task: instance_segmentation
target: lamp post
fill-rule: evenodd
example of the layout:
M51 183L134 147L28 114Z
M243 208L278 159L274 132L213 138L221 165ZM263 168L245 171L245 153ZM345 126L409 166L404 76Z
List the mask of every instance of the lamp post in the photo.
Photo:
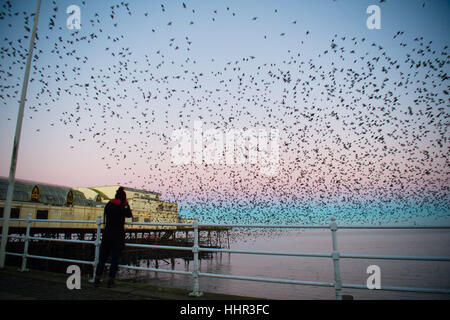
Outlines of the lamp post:
M36 32L41 3L41 0L37 0L37 7L34 19L34 23L28 52L25 73L23 81L22 91L17 120L13 145L10 168L6 201L4 211L4 218L2 226L2 234L0 252L0 268L4 268L6 249L6 245L8 241L9 223L11 208L11 204L13 197L15 178L16 165L22 125L29 77L34 45L36 36Z

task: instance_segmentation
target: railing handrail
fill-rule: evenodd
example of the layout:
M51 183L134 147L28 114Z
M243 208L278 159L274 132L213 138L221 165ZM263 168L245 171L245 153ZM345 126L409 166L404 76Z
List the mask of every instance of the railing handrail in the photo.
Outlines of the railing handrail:
M41 219L33 218L29 219L23 218L9 218L9 221L16 222L14 221L22 222L26 222L28 221L33 222L52 223L83 223L96 224L96 220L83 220L55 219ZM0 222L1 221L5 220L5 218L0 218Z
M436 226L438 225L384 225L377 226L373 225L344 225L340 226L339 224L338 228L341 229L450 229L450 225Z
M303 285L330 287L334 287L336 292L336 298L340 300L342 296L341 292L342 288L357 289L368 289L367 286L359 284L347 284L341 282L339 259L368 259L391 260L441 261L450 261L450 257L428 256L378 255L347 253L339 253L337 243L337 230L350 229L450 229L450 225L377 225L347 225L339 226L332 217L330 225L294 225L234 224L199 223L196 216L192 223L154 222L126 222L126 225L169 226L179 226L192 228L194 232L194 244L190 247L128 243L124 245L131 247L192 251L194 258L194 267L192 272L135 266L119 265L119 267L137 270L143 270L178 274L191 275L194 280L192 295L199 296L203 294L199 289L199 276L229 279ZM98 215L97 220L35 219L29 214L28 218L11 218L12 221L27 221L26 235L8 235L8 238L16 238L25 240L24 253L5 252L6 254L23 257L21 271L26 271L26 259L31 258L70 262L75 263L90 264L94 266L93 280L98 262L101 232L101 226L103 222L102 215ZM318 258L332 258L334 267L335 283L328 282L310 281L242 276L199 272L199 252L212 252L261 255L290 256ZM312 229L327 229L332 231L333 252L303 252L256 250L246 250L200 247L199 242L199 233L201 229L210 227L225 228L267 228ZM29 240L36 240L92 244L96 246L94 261L59 258L28 254L28 246ZM70 223L85 223L96 224L97 230L95 240L64 239L30 236L31 222ZM414 288L408 287L382 286L377 290L450 294L450 290L446 289ZM5 218L0 218L1 222Z

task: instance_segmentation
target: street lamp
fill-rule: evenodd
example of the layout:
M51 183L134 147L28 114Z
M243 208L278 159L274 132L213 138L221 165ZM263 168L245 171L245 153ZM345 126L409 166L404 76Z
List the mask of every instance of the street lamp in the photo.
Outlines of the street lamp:
M41 3L41 0L37 0L37 7L34 19L34 23L28 53L24 78L16 126L9 175L9 182L7 192L2 229L2 234L0 252L0 268L4 268L6 251L6 245L8 241L9 223L11 208L11 204L13 197L17 159L19 145L26 97L33 50L36 34L37 26Z

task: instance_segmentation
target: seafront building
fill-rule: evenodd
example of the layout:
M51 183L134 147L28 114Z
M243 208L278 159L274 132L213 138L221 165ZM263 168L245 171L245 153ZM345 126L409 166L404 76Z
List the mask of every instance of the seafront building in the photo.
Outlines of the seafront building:
M31 228L68 229L93 229L96 225L83 223L51 223L45 221L50 219L63 220L96 220L99 214L103 215L104 207L111 198L112 200L119 185L88 187L67 187L22 180L16 180L15 185L11 213L11 219L18 218L26 219L31 212L32 218L41 220L32 223ZM133 213L133 219L126 219L130 222L171 222L176 223L191 222L191 219L183 219L178 216L178 203L161 200L161 194L145 190L124 187ZM0 178L0 217L3 217L3 212L5 205L8 182L8 178ZM10 221L10 229L23 229L26 225L26 221ZM126 229L144 229L149 227L137 225L128 225ZM171 226L156 226L151 229L171 229Z

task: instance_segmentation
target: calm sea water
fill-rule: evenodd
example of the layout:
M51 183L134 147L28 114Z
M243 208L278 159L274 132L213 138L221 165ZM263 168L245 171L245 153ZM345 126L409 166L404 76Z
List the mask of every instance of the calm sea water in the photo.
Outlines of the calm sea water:
M236 254L214 254L212 259L201 260L200 267L201 272L301 280L334 282L333 261L327 258L314 258ZM436 256L450 256L450 230L338 230L338 244L340 253ZM450 262L370 260L340 259L340 265L342 282L365 285L368 277L367 266L378 265L381 271L381 285L396 286L450 289ZM200 278L200 290L203 291L275 299L335 299L334 288L316 287L209 278ZM329 253L332 249L330 230L317 230L299 231L291 230L280 232L265 232L253 233L249 236L232 236L231 248L236 249L323 252ZM149 284L188 289L192 289L192 277L165 273L134 271L124 269L120 271L119 277L136 279L140 282ZM356 299L450 299L450 295L394 292L371 290L353 290L343 289L343 294L351 294ZM181 259L176 259L174 269L192 271L193 262L188 263ZM159 268L172 269L169 262L159 261ZM140 265L154 267L153 261L141 260Z

